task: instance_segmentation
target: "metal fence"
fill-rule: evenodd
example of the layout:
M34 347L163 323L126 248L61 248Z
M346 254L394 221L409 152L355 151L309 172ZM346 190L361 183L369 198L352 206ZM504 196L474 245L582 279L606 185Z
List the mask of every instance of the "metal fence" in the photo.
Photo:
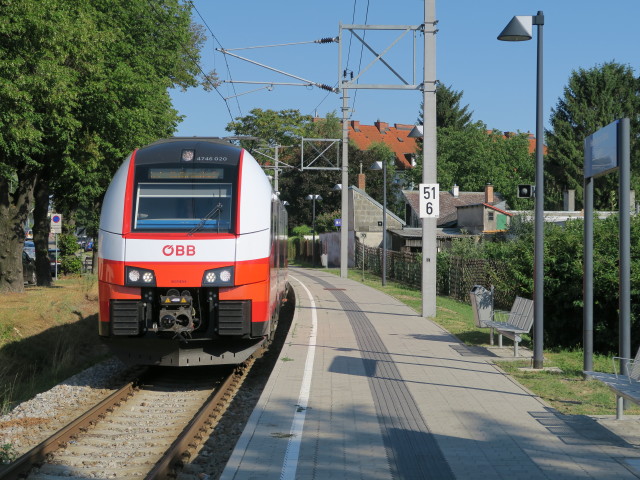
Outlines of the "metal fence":
M469 294L474 285L484 285L487 289L491 285L500 284L500 288L496 289L495 296L495 307L509 309L515 295L515 286L504 286L509 282L505 282L508 270L508 265L501 261L486 259L472 259L447 255L439 255L437 265L436 291L438 295L451 297L464 302L469 302ZM420 289L422 278L422 253L404 253L387 250L387 279ZM382 249L365 246L358 242L355 255L357 268L362 269L364 264L364 271L382 276Z
M509 309L516 295L520 294L515 283L509 280L510 272L508 264L503 261L488 259L477 259L453 256L448 254L439 254L437 261L436 291L438 295L451 297L464 302L469 303L469 294L474 285L482 285L488 288L492 285L496 286L494 300L496 308ZM421 289L422 275L422 253L405 253L386 250L387 266L386 278L417 289ZM364 246L358 239L355 249L355 267L375 275L382 276L382 248ZM289 241L289 258L311 262L312 241L296 238ZM316 258L316 266L320 264L321 243L317 241L315 250Z

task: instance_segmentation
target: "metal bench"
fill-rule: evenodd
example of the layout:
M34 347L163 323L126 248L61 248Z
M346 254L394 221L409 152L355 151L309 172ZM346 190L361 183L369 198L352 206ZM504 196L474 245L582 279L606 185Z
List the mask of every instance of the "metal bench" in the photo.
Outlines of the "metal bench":
M623 408L619 400L623 398L640 405L640 347L634 359L615 357L612 358L614 369L614 373L607 373L591 371L584 371L583 373L586 377L594 379L603 383L616 394L617 400L617 405L616 418L621 419L623 415ZM618 373L616 364L616 360L627 360L625 367L625 374Z
M494 330L499 334L498 346L502 348L502 337L503 335L511 339L514 344L514 356L518 357L518 346L522 339L521 335L530 332L534 319L533 311L534 301L517 296L509 312L503 311L493 311L493 321L484 322L485 326L491 328L490 338L490 342L493 346L493 336Z

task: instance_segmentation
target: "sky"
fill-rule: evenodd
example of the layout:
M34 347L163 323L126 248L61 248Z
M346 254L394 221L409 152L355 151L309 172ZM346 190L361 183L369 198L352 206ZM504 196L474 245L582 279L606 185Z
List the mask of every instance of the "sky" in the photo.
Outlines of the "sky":
M253 108L278 110L297 109L303 114L323 116L332 112L341 117L342 98L338 95L316 87L280 85L276 83L315 83L335 86L345 68L357 75L374 60L372 54L347 30L343 30L342 48L336 43L308 43L327 37L338 37L341 25L420 25L424 18L424 0L270 0L193 0L195 21L203 25L208 38L202 50L200 66L205 71L215 70L223 84L215 91L206 92L199 88L170 92L174 106L185 119L178 127L177 136L226 136L232 134L224 129L232 119L249 114ZM473 112L473 121L482 121L491 129L516 132L535 132L535 114L537 27L532 41L516 42L497 41L497 36L514 15L535 15L542 10L546 21L543 30L543 113L545 128L549 128L549 117L561 97L573 71L588 69L613 61L630 66L640 76L640 0L455 0L435 0L438 33L436 37L436 77L442 83L463 94L461 104ZM350 119L369 125L378 120L392 124L416 124L423 95L420 90L362 90L349 91ZM393 68L411 84L423 82L422 36L409 34L399 40L384 57ZM357 30L377 53L386 50L397 38L400 32ZM361 76L360 83L399 84L397 78L378 61ZM279 44L290 44L286 46L237 50L232 53L300 78L296 79L217 51ZM273 87L257 84L231 82L274 82Z

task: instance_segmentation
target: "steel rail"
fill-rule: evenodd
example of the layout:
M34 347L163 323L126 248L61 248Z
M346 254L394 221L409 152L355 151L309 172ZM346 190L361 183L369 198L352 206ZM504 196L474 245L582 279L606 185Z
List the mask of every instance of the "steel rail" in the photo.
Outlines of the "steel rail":
M82 415L33 448L13 462L0 470L0 478L4 480L17 480L24 477L33 467L37 463L43 462L48 454L60 448L75 437L78 433L87 428L98 419L131 396L136 388L136 381L132 381L113 393Z
M238 375L234 370L210 396L207 401L184 429L180 436L175 440L162 457L145 477L145 480L160 480L172 478L172 470L176 465L180 466L181 459L191 446L193 449L202 439L202 433L208 430L207 425L211 423L210 419L215 417L224 397L229 395L230 388L238 382Z

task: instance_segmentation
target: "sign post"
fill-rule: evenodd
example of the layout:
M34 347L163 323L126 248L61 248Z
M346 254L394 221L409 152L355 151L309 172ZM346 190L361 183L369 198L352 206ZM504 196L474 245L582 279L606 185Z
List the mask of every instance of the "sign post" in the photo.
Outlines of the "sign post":
M60 214L52 213L51 215L50 232L54 233L55 241L55 279L58 280L58 250L57 235L62 233L62 215Z
M584 226L583 319L584 371L592 371L593 339L593 178L618 170L619 175L619 344L620 369L624 373L630 356L630 149L630 118L624 118L615 121L597 131L584 140ZM622 397L617 397L616 416L619 420L623 416L624 402Z

